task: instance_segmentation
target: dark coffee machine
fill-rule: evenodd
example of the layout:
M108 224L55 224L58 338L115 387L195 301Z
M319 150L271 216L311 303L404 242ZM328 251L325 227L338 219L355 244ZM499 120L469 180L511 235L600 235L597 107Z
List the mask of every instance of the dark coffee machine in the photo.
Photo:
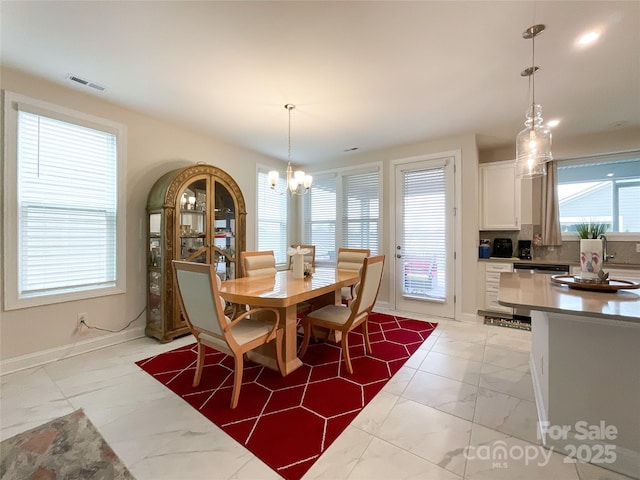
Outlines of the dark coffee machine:
M531 247L532 243L531 240L518 240L518 258L524 260L532 260L531 251Z
M512 240L508 238L496 238L493 242L492 256L502 258L511 258L513 255L513 249Z

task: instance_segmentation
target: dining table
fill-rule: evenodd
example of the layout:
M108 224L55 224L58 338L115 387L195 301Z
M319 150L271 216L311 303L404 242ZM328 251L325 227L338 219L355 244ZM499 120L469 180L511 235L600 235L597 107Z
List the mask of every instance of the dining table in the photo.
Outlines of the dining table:
M272 307L280 313L280 325L283 329L282 355L284 366L283 375L287 375L303 365L297 354L297 303L308 302L315 308L330 304L341 305L342 298L341 289L356 284L360 279L359 271L343 270L327 267L316 267L310 277L295 278L293 270L279 271L275 275L267 275L244 277L223 281L220 290L220 295L228 302L253 307ZM248 353L249 359L278 371L276 359L275 342L271 342Z

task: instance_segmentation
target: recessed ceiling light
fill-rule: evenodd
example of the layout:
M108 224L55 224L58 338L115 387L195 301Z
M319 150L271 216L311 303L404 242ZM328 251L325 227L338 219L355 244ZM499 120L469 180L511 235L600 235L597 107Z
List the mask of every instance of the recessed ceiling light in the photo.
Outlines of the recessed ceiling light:
M613 177L614 175L614 173L609 173L608 172L607 177Z
M589 45L593 43L599 39L600 35L601 34L597 31L592 31L586 33L579 37L576 43L581 46L584 46Z
M553 128L560 124L560 120L556 119L554 119L549 121L548 121L546 125L551 128Z

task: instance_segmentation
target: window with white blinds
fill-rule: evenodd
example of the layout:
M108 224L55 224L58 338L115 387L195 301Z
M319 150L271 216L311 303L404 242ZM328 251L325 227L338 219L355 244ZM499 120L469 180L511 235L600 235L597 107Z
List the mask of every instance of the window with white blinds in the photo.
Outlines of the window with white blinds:
M268 180L268 172L259 168L257 178L258 183L257 210L257 240L258 250L273 250L275 255L277 264L286 264L288 261L287 257L288 239L288 226L287 217L289 193L279 194L271 189ZM276 189L277 192L285 192L286 188L286 178L280 177Z
M349 248L369 248L372 254L377 254L379 249L379 215L380 209L379 176L378 169L366 172L342 175L342 228L341 235L342 239L341 246Z
M8 146L10 168L5 183L9 225L5 232L5 259L10 259L6 272L6 286L11 285L5 293L6 308L17 308L114 293L124 290L124 205L120 205L123 176L118 175L122 164L119 132L112 124L101 127L97 119L75 118L67 112L43 109L22 98L18 102L9 93L5 98L7 126L4 136Z
M336 247L336 192L337 178L335 174L314 176L314 182L309 192L305 197L305 212L304 231L303 235L305 244L315 245L315 261L317 265L335 263Z
M342 170L329 174L314 176L314 183L309 194L305 198L304 243L316 245L316 264L335 264L337 247L358 248L369 248L372 254L378 253L380 238L380 167L376 165L357 169Z

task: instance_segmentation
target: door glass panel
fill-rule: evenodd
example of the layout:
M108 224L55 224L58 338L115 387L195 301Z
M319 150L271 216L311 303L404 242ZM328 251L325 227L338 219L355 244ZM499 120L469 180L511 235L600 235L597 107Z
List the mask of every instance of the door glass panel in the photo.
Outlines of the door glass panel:
M420 170L408 171L404 173L403 184L404 195L403 202L403 228L404 237L402 243L402 294L411 297L444 301L446 294L446 227L446 191L444 166Z

